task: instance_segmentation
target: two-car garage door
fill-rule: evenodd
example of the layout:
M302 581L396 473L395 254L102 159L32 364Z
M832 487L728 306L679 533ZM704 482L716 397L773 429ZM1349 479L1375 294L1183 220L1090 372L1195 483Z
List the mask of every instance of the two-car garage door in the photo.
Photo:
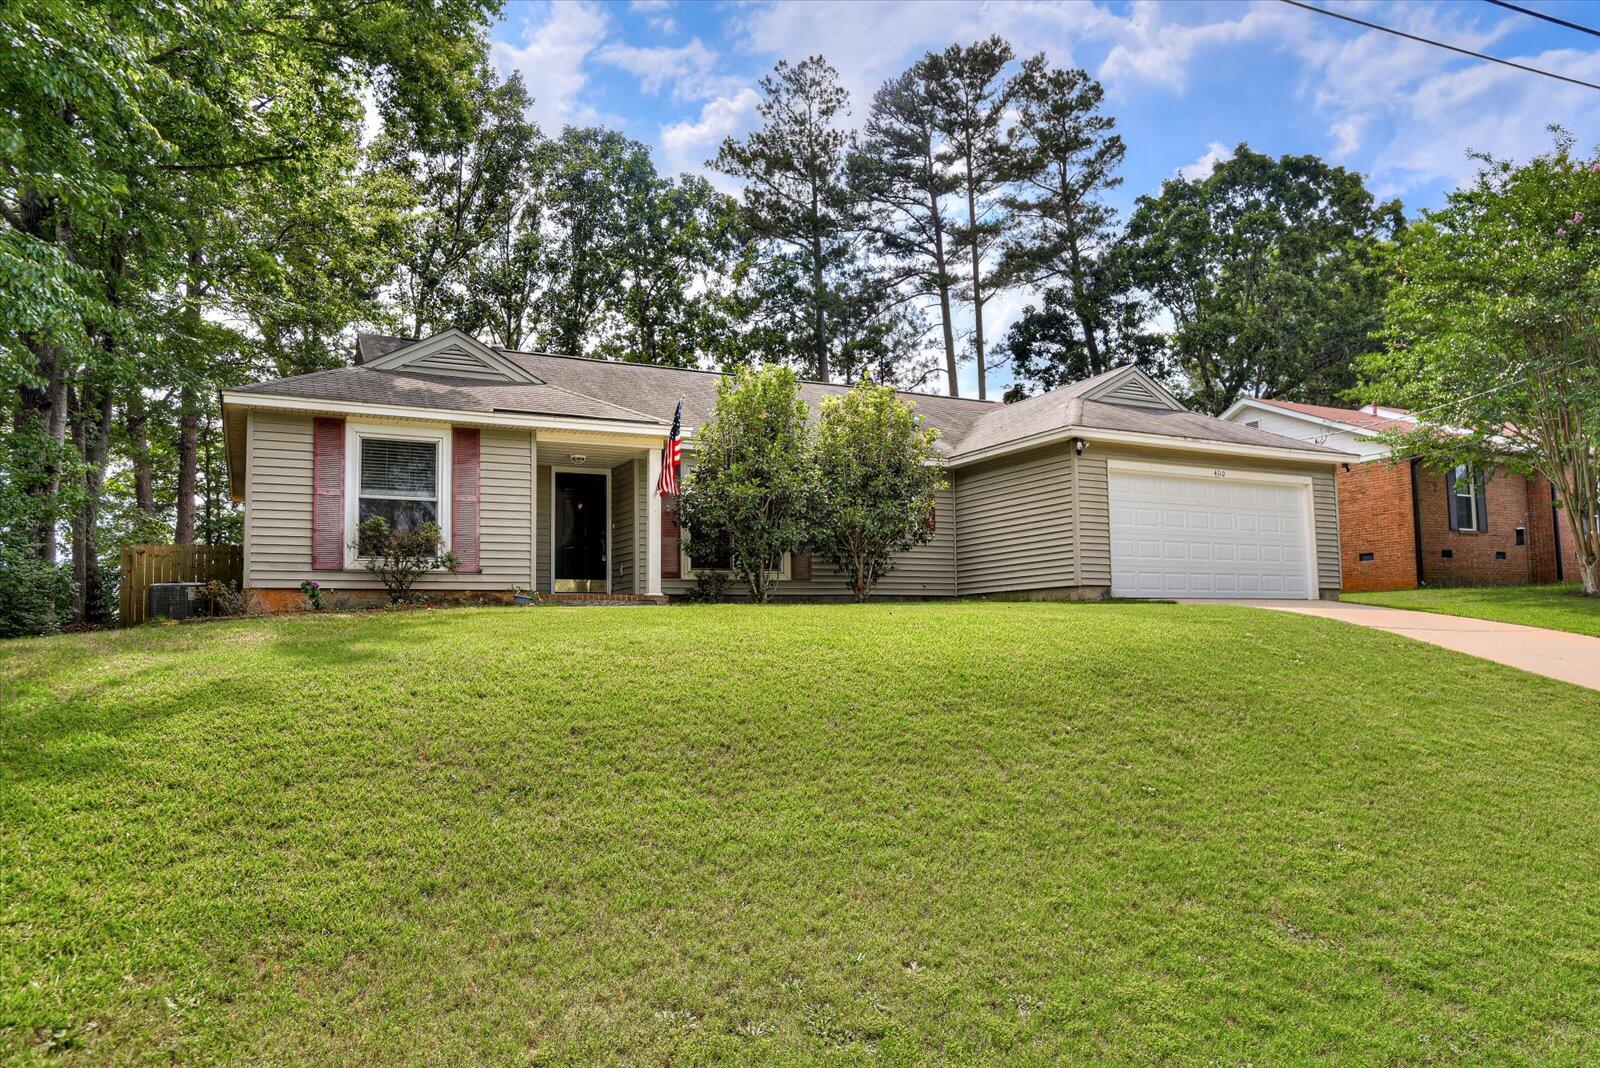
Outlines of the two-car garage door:
M1108 472L1113 596L1147 598L1204 598L1208 597L1301 598L1313 597L1310 575L1311 559L1309 485L1298 481L1259 481L1240 471L1190 472L1129 464L1112 466Z

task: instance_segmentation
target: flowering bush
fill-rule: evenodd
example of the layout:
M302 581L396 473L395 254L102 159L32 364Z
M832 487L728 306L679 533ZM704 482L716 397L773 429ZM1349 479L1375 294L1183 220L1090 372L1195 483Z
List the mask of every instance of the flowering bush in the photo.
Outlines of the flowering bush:
M300 589L313 611L322 611L326 606L320 584L314 580L305 580L300 585Z

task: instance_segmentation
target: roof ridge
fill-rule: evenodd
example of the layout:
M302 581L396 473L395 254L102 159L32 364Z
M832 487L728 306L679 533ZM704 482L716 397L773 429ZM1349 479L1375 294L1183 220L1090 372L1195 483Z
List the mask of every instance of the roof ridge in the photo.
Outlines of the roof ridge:
M579 361L610 366L681 372L726 377L728 373L724 370L650 363L626 360L615 360L599 357L533 350L510 349L499 346L490 346L497 351L514 356L535 356L543 358ZM895 388L894 392L907 396L981 404L997 410L1009 407L1005 403L991 400ZM799 377L800 384L842 389L852 388L851 384Z

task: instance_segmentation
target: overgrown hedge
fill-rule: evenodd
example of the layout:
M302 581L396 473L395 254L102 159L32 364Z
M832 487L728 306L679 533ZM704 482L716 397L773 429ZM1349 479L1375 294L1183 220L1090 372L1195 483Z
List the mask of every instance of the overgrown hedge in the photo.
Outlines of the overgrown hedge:
M51 633L56 632L69 619L74 586L67 567L48 565L13 551L0 551L0 638Z

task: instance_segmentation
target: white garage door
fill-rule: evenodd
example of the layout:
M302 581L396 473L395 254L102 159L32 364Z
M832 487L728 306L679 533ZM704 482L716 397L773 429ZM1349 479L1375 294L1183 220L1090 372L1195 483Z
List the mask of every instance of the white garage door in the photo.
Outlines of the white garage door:
M1112 589L1113 596L1155 598L1246 597L1255 598L1305 598L1310 596L1307 496L1308 485L1250 481L1231 473L1197 476L1112 467L1109 476L1111 523Z

